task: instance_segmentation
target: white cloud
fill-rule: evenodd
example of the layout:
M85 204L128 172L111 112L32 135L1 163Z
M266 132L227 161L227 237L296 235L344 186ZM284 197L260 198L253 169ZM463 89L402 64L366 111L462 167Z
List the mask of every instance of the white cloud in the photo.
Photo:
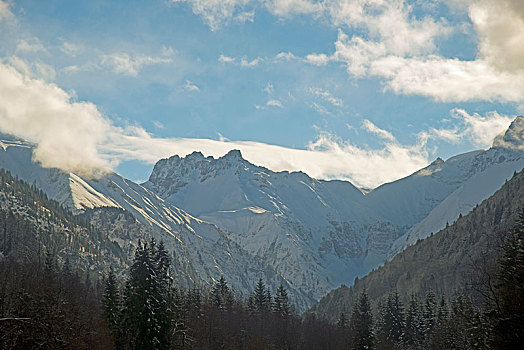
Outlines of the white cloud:
M2 131L15 134L39 144L34 153L34 158L46 167L54 167L71 170L84 174L92 174L110 166L110 161L99 153L98 146L105 141L112 127L109 121L102 116L94 104L86 102L74 102L71 95L54 85L25 76L10 65L0 64L0 127Z
M38 144L33 157L45 167L55 167L68 171L94 176L110 169L122 161L132 159L151 163L174 154L184 156L196 150L212 156L220 156L232 149L240 149L247 160L274 170L303 171L316 178L349 180L358 185L372 187L406 176L428 164L428 154L424 137L420 137L415 145L401 145L390 133L377 127L370 122L365 122L365 128L385 139L382 147L374 149L355 145L323 132L303 150L247 141L229 141L219 135L219 140L176 138L157 138L138 126L119 127L101 113L93 103L76 101L74 96L55 85L25 75L8 64L0 63L0 131L17 135ZM510 118L490 112L484 116L470 115L462 110L454 110L451 117L462 122L465 135L479 144L484 144L495 134L508 125Z
M308 104L310 108L314 109L316 112L322 115L331 115L331 112L324 106L315 102L312 102Z
M480 147L484 147L486 148L492 145L494 138L508 128L513 118L507 116L501 115L496 112L490 112L482 116L476 113L471 115L462 109L454 109L452 112L452 116L463 121L465 128L464 134L469 139L471 143Z
M190 80L186 80L184 85L184 89L190 92L200 92L200 88L192 82Z
M159 121L155 121L157 120L153 121L153 124L155 128L160 129L165 129L165 125Z
M20 40L17 45L16 50L16 52L27 53L36 53L40 51L44 52L48 52L47 51L43 45L37 38L34 38L28 41L24 40Z
M194 13L197 15L201 16L205 23L214 31L220 28L227 23L237 14L237 17L242 15L244 6L250 2L250 0L170 0L175 3L180 3L184 2L190 4Z
M420 137L424 139L434 139L456 144L463 142L465 140L469 141L472 145L483 148L489 148L492 144L495 137L507 130L513 119L512 117L502 115L494 111L486 113L482 116L476 113L470 114L464 110L456 108L449 113L453 119L453 127L449 128L431 128L426 132L421 132Z
M298 60L299 58L292 53L290 52L281 52L277 54L274 59L277 61L283 60L285 61Z
M500 72L483 60L467 61L461 61L457 59L447 59L436 56L430 56L426 58L405 58L390 56L376 60L370 64L369 74L385 78L387 87L396 93L412 95L420 95L429 97L438 101L449 102L480 100L511 102L524 101L524 72L518 73Z
M251 60L250 60L245 56L238 58L227 56L223 54L221 54L218 59L219 62L227 64L231 64L238 65L242 67L247 67L249 68L257 66L260 63L264 61L264 59L260 57L257 57Z
M250 22L254 22L255 13L254 9L253 11L247 11L239 13L235 18L235 21L241 23Z
M235 58L227 56L226 56L223 54L221 54L218 59L220 63L235 63Z
M9 8L9 3L6 1L0 0L0 22L1 22L5 20L10 20L14 18L13 14L12 13Z
M386 140L394 142L396 141L395 137L389 132L385 130L378 127L370 121L366 119L364 119L362 123L362 128L367 131L374 134L383 139Z
M270 82L268 82L265 88L264 87L264 91L269 95L272 95L274 92L274 87L272 83Z
M219 136L219 141L222 142L227 142L231 140L225 137L219 132L217 132L218 138Z
M312 14L316 16L320 16L323 12L323 6L320 1L302 0L266 0L262 2L264 2L267 9L273 14L280 17L289 17L293 15L297 15Z
M332 59L333 58L325 54L308 54L305 59L306 62L314 65L321 66L327 65Z
M270 98L264 105L254 105L255 109L260 110L265 110L271 107L282 108L283 108L283 105L281 101L279 100Z
M166 57L154 57L142 55L137 55L131 56L126 53L121 52L108 55L102 55L102 64L106 65L112 68L115 73L136 77L141 70L146 66L154 65L159 64L164 64L173 62L172 58Z
M250 61L246 57L242 57L240 61L240 65L243 67L252 67L256 66L261 62L264 60L262 58L258 57Z
M310 88L309 91L312 94L323 99L324 100L328 102L332 105L336 107L343 107L343 103L342 99L334 97L329 91L319 88Z
M74 57L83 51L83 47L80 45L75 44L70 42L64 42L60 48L60 50L64 53L69 56Z
M524 6L522 0L463 0L479 39L478 58L468 61L443 57L436 53L435 40L449 35L452 30L444 20L437 21L428 17L418 19L412 15L412 6L401 0L325 1L325 8L330 14L333 23L366 31L368 36L354 35L350 37L341 30L335 43L335 52L330 55L319 53L310 54L305 57L306 62L317 65L324 65L330 62L342 62L346 64L348 73L355 77L378 77L384 80L386 88L398 94L420 95L446 102L478 101L482 100L508 102L524 102L524 19Z
M486 59L492 66L502 71L510 72L523 71L524 67L524 2L521 0L478 0L470 2L469 13L471 20L474 25L479 37L479 49L480 55Z
M12 57L5 58L1 61L5 62L26 76L33 78L40 79L47 81L53 81L56 77L56 73L55 69L51 66L40 62L34 62L30 63L25 61L19 57L15 56L10 56Z
M266 102L266 106L270 107L274 107L283 108L283 107L282 103L279 100L271 99Z

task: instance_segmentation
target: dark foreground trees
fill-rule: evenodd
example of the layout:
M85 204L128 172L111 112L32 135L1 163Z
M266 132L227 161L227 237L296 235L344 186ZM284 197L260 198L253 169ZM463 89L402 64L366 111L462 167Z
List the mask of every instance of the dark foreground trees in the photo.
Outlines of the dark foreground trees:
M493 297L483 305L475 304L467 295L451 300L431 292L425 296L402 298L394 291L374 310L366 292L361 294L349 314L342 312L336 325L317 319L315 315L307 314L300 317L293 312L286 288L282 285L275 291L271 291L262 280L254 281L251 295L243 296L234 291L223 275L209 290L195 288L187 290L177 288L170 273L169 255L163 245L152 240L138 245L133 263L124 282L110 270L103 285L85 278L85 272L72 271L67 261L58 263L51 252L40 263L0 257L0 349L277 349L519 349L524 331L524 215L520 221L510 235L499 263L498 277L493 286Z
M95 285L89 286L85 284L85 277L75 273L71 273L65 269L50 269L56 264L50 264L47 268L36 263L22 262L9 258L0 259L0 349L113 349L113 341L109 329L103 319L99 293Z

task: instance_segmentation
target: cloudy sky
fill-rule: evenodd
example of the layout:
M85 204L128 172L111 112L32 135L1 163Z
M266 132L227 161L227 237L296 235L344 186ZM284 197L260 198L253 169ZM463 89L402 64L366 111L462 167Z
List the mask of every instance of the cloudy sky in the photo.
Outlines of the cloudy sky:
M241 149L246 159L274 170L301 170L316 178L347 179L360 186L372 187L406 176L434 160L481 148L488 148L496 135L504 130L515 116L524 113L524 2L517 0L155 0L148 1L58 0L42 1L0 0L0 129L39 144L34 157L44 165L91 175L110 168L135 181L146 180L155 160L175 154L183 156L197 149L207 155L219 156L231 149Z

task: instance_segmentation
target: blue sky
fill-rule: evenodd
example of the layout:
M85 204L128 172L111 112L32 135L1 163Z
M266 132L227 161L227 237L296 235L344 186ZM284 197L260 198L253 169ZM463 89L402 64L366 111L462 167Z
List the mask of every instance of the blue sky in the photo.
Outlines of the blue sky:
M44 165L88 173L95 169L110 168L136 181L146 180L156 159L197 150L216 157L238 147L249 161L277 170L302 170L317 178L341 178L369 188L405 176L434 160L489 146L494 135L504 130L516 115L524 113L524 5L518 0L444 0L440 1L362 0L296 0L64 1L0 1L0 129L39 143L39 150L34 157Z

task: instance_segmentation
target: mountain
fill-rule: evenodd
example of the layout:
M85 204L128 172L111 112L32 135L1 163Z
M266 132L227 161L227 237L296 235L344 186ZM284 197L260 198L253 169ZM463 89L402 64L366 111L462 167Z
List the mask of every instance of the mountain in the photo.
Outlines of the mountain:
M398 200L388 201L383 198L379 199L384 210L394 210L386 215L394 220L402 217L400 210L408 210L416 214L416 223L401 237L394 243L389 253L388 258L395 256L398 252L413 244L419 239L423 239L445 227L456 220L460 215L464 215L471 211L476 205L489 197L509 179L515 171L521 171L524 167L524 117L517 117L511 124L507 131L500 135L494 140L493 147L485 151L476 151L453 157L444 162L440 160L406 178L384 186L401 198L408 198L412 202L405 205L399 205ZM378 188L373 195L378 197L382 188ZM425 206L431 202L433 206Z
M32 160L33 144L9 135L0 135L0 167L7 169L19 178L41 189L49 196L79 215L93 211L98 214L89 217L100 227L105 227L113 232L112 240L127 250L129 242L135 245L139 235L128 236L121 223L111 221L124 219L98 208L115 208L136 217L140 232L163 240L172 255L178 282L182 285L209 285L223 274L236 290L245 294L252 290L254 282L262 277L273 291L282 283L286 286L299 311L304 310L332 289L363 276L410 245L452 222L489 196L517 171L524 167L522 147L524 118L518 116L508 130L496 138L493 147L456 156L445 161L440 159L407 177L364 193L349 182L316 180L301 172L276 172L247 162L238 151L232 151L220 158L204 157L199 151L182 158L175 156L158 161L148 181L141 186L112 172L97 178L88 178L54 169L43 168ZM127 220L125 225L136 225Z
M145 188L115 173L109 173L99 178L87 179L72 173L66 173L56 169L43 168L32 160L32 152L34 145L12 136L3 135L0 144L0 167L9 170L15 176L41 189L51 198L56 200L77 214L93 209L106 207L124 210L137 219L141 226L141 230L158 240L162 240L172 255L177 282L183 286L209 286L222 275L227 276L228 282L239 292L246 294L252 291L254 283L261 277L275 291L281 283L286 286L295 303L298 310L303 310L314 302L314 298L290 284L272 268L246 250L228 237L228 233L211 224L195 218L184 211L166 202ZM113 240L125 250L130 241L134 246L139 236L129 237L126 229L119 229L115 223L110 221L112 215L94 215L100 227L110 227L115 233Z
M57 202L48 198L41 190L13 177L10 173L0 168L0 227L2 228L0 238L0 260L6 257L11 257L25 263L38 263L40 267L53 261L61 266L68 265L71 271L75 270L89 276L102 278L112 265L118 274L125 270L132 259L128 241L116 245L112 243L116 237L113 231L97 227L95 222L84 216L76 216L64 208ZM126 224L127 237L143 237L140 231L133 227L134 217L124 218L120 217L113 221L122 223L128 221L132 225ZM106 208L94 209L91 215L105 215ZM118 217L124 214L123 210L113 209L113 215Z
M387 222L364 205L365 197L360 190L348 182L315 180L300 172L276 172L254 165L243 159L239 151L234 150L220 158L205 157L197 151L184 158L176 156L161 160L156 164L150 177L144 186L175 206L183 208L200 219L213 223L230 232L229 237L254 255L262 259L294 285L307 290L315 300L336 286L378 264L393 241L405 231Z
M475 277L483 277L483 273L490 270L492 262L496 261L500 253L505 234L513 226L524 209L524 172L520 172L504 184L496 193L476 207L467 215L459 218L456 222L424 240L418 242L397 255L389 262L355 283L352 287L343 286L331 292L309 311L334 322L342 311L349 311L357 296L365 289L375 305L389 293L397 291L405 303L412 293L423 299L429 290L448 297L456 297L462 293L475 294L472 284L478 282Z
M318 298L331 289L343 284L351 284L356 276L363 276L410 245L451 223L493 193L516 171L520 171L524 166L524 154L518 145L522 144L523 117L517 117L506 132L497 138L505 142L496 141L493 147L456 156L445 161L439 158L435 162L407 177L381 186L365 194L350 183L343 181L325 181L313 179L301 172L276 172L248 163L237 150L217 159L195 152L183 158L175 156L157 162L149 179L143 186L170 203L205 221L213 223L230 232L229 237L251 253L261 259L296 286L307 291L314 298Z

